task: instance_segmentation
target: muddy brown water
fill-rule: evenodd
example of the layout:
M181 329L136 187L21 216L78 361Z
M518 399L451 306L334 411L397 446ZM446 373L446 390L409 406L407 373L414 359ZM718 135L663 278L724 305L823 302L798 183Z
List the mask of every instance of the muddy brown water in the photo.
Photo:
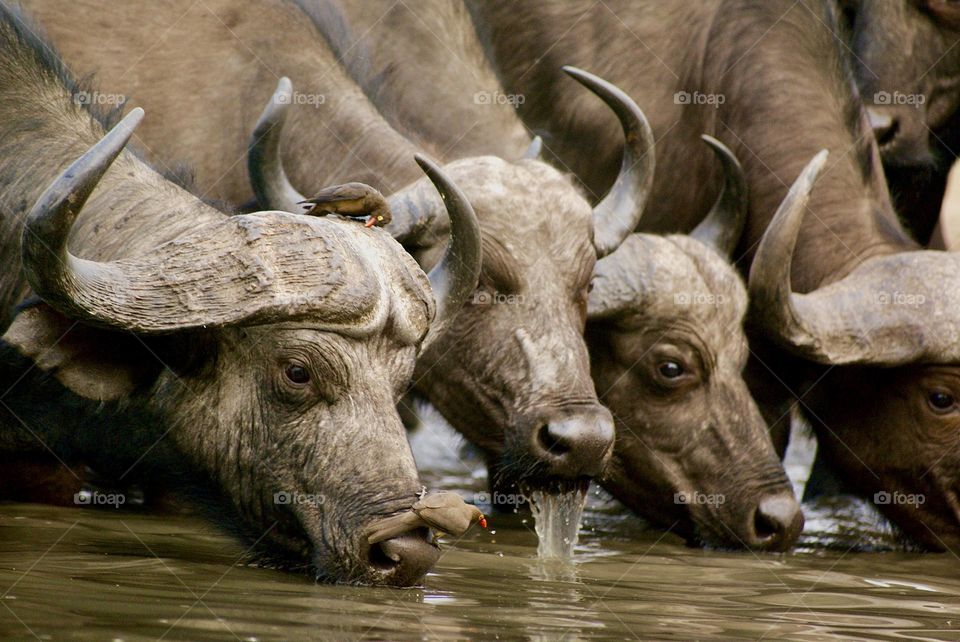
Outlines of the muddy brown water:
M960 640L960 560L948 554L863 551L896 546L888 530L861 506L829 504L808 509L810 526L798 551L783 555L722 552L688 548L676 537L650 529L592 489L574 564L542 564L536 558L537 541L529 515L494 516L489 531L475 529L459 540L445 543L444 554L421 588L405 590L316 585L304 576L243 565L244 546L199 520L108 509L64 508L17 504L0 505L0 639L207 640L379 639L701 639L714 638L819 640L826 638ZM427 483L483 499L483 478L447 444L431 442L416 449Z

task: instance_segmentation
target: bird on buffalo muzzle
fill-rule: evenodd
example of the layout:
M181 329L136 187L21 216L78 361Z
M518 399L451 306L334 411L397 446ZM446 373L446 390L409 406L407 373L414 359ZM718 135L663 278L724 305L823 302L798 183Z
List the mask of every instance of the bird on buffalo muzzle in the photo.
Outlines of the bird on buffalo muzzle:
M379 191L368 185L356 182L346 183L325 188L312 198L299 202L299 204L312 206L304 213L309 215L324 216L329 213L334 213L353 218L361 218L366 217L365 227L384 226L388 224L392 218L388 203Z
M458 536L462 535L475 523L479 523L485 529L487 525L485 517L475 506L465 503L458 494L451 492L439 492L422 496L408 511L377 521L368 528L367 542L372 545L424 526L440 532Z

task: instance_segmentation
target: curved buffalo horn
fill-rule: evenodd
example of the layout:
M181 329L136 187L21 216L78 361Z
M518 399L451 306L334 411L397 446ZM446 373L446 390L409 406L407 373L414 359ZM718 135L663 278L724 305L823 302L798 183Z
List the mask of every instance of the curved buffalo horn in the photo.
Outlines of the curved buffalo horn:
M261 212L232 216L218 216L146 253L103 262L78 258L67 250L67 241L76 218L144 115L138 107L57 177L36 202L27 216L21 240L22 270L35 293L60 313L87 324L147 334L160 334L201 327L265 323L308 316L322 327L359 336L383 326L390 311L388 284L379 276L391 266L383 264L386 256L368 246L370 231L357 232L359 227L281 212Z
M821 150L807 165L792 185L767 228L755 255L749 274L749 289L751 304L761 325L776 332L781 341L802 352L818 352L818 336L805 326L800 313L795 306L791 282L791 260L810 195L815 181L826 162L829 151Z
M51 305L67 315L111 325L101 313L95 298L95 291L109 287L118 275L112 274L109 266L77 258L67 251L67 240L77 216L100 180L123 149L144 115L143 108L136 107L108 133L82 156L68 167L45 191L36 202L28 215L21 237L21 255L25 274L34 292Z
M599 257L605 256L614 250L638 225L652 187L655 165L655 143L652 130L645 116L633 100L617 87L594 75L572 66L564 66L563 70L598 96L614 111L623 129L625 140L620 172L609 192L593 209L594 231L594 243Z
M542 151L543 142L541 136L535 136L522 157L523 160L533 160L540 159Z
M275 91L256 124L248 148L248 171L253 191L262 208L302 214L305 208L301 203L306 197L300 194L291 184L282 165L280 149L280 139L282 130L288 114L293 93L291 81L286 76L279 80Z
M708 135L700 137L713 149L723 166L724 183L721 192L711 210L700 224L691 232L690 236L715 249L721 256L730 257L738 245L746 220L748 206L746 178L739 162L731 150L718 140Z
M825 149L814 157L791 188L765 233L751 267L749 282L751 304L755 320L778 342L805 359L824 364L861 364L892 366L910 363L955 363L960 360L960 289L956 285L958 269L956 254L935 251L910 251L876 256L866 259L843 278L806 294L792 293L790 265L811 188L826 159Z
M440 260L427 274L437 305L437 312L419 351L423 354L448 330L454 317L477 287L483 255L480 245L480 224L467 198L457 185L432 161L418 153L414 158L442 199L450 219L450 240ZM420 181L387 199L394 217L387 229L400 241L417 242L427 230L433 230L439 216L436 205L436 195L427 193L427 184Z

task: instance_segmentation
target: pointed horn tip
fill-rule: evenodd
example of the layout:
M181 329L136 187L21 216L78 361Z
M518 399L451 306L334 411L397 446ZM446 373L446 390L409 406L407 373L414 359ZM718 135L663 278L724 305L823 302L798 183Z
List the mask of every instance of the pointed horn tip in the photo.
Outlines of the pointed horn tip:
M829 156L829 149L822 149L810 160L803 170L797 182L806 185L810 185L816 181L825 166Z
M828 158L830 150L822 149L809 161L790 188L787 195L781 203L770 224L762 237L758 251L757 258L769 252L768 247L776 240L775 227L793 227L792 239L789 243L789 256L792 257L793 250L801 221L806 210L805 204L814 184ZM752 297L758 297L768 289L768 281L759 269L764 260L755 258L750 268L748 279L748 287ZM801 208L797 206L797 202L804 204ZM787 276L789 280L789 262L788 264Z
M136 128L145 116L145 110L141 107L137 106L130 111L121 121L121 123L129 123L130 128Z
M122 152L145 115L144 110L140 107L135 107L104 135L100 141L74 162L73 166L77 167L96 157L105 158L104 165L109 166L118 155ZM96 162L90 168L100 165ZM72 173L68 168L66 174Z
M818 168L822 167L826 162L830 154L829 149L824 148L819 151L814 157L813 162L815 162Z
M648 118L633 98L618 86L596 75L573 66L564 66L562 70L596 95L614 111L624 128L628 140L635 140L639 137L647 148L653 149L655 143L654 134Z
M278 82L277 86L270 99L258 123L258 127L267 124L271 125L281 120L285 115L292 101L292 84L289 78L284 76Z
M543 141L541 136L537 135L536 134L522 157L522 160L536 160L540 158L542 153Z
M627 96L618 87L596 75L576 67L568 65L561 68L566 74L595 93L599 90L604 90L616 94L621 94Z
M142 121L145 115L145 111L140 107L136 107L127 114L106 134L104 138L110 137L112 139L122 139L122 143L118 141L121 149L127 142Z
M561 67L562 71L570 76L578 79L584 77L589 77L596 78L594 75L578 67L571 65L565 65Z
M442 173L438 164L424 154L416 153L414 156L415 161L425 174L432 180L433 180L435 176Z
M729 158L739 165L739 162L732 150L722 142L716 138L707 134L702 134L701 138L707 145L711 147L718 156Z

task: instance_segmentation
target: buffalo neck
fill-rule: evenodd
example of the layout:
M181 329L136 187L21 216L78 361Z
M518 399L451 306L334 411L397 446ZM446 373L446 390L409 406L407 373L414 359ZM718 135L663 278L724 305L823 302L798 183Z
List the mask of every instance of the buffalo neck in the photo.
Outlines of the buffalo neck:
M789 2L749 3L731 0L717 12L706 41L702 85L724 99L711 124L717 133L731 142L747 173L751 193L750 210L745 240L741 245L750 257L790 185L810 159L821 149L830 149L830 158L813 191L794 255L792 274L795 290L808 291L843 277L867 258L916 248L900 229L888 193L874 140L850 73L845 64L831 16L820 3L807 0L791 7Z
M657 140L656 181L639 229L649 232L690 232L710 208L721 186L719 166L699 137L707 132L732 147L746 170L751 202L747 229L740 247L746 265L781 200L806 163L821 149L829 149L832 157L813 194L795 256L793 278L795 288L804 292L842 277L869 257L916 248L899 229L851 74L847 71L826 2L782 0L709 0L668 4L657 0L608 0L601 9L588 0L546 0L536 3L514 3L507 0L467 1L488 40L488 47L507 90L526 96L520 110L529 127L552 134L547 145L582 182L594 199L602 195L616 177L620 162L621 136L611 115L606 114L559 71L562 64L573 64L601 75L628 93L648 115Z
M353 32L334 53L350 60L346 67L389 122L411 140L438 146L444 162L472 156L496 155L506 159L520 158L532 140L515 109L526 97L507 92L502 86L485 52L466 7L461 0L423 0L416 3L397 3L390 0L344 0L340 3ZM316 0L300 0L303 5L316 4Z
M364 182L389 195L423 176L414 160L414 153L421 152L436 156L435 149L417 147L392 127L347 72L339 54L335 53L324 31L325 26L311 10L312 2L302 1L303 14L297 15L288 7L278 7L270 11L271 25L279 21L288 27L279 32L296 34L296 46L287 43L273 47L273 66L290 79L294 90L290 112L281 142L285 167L293 185L307 195L327 185L352 181Z
M291 111L281 142L285 166L292 184L303 193L309 195L328 185L356 181L365 183L389 195L423 176L414 160L414 154L421 151L391 127L355 85L346 83L330 93L327 101L320 109L298 104ZM294 88L318 85L297 81L298 73L290 75Z

